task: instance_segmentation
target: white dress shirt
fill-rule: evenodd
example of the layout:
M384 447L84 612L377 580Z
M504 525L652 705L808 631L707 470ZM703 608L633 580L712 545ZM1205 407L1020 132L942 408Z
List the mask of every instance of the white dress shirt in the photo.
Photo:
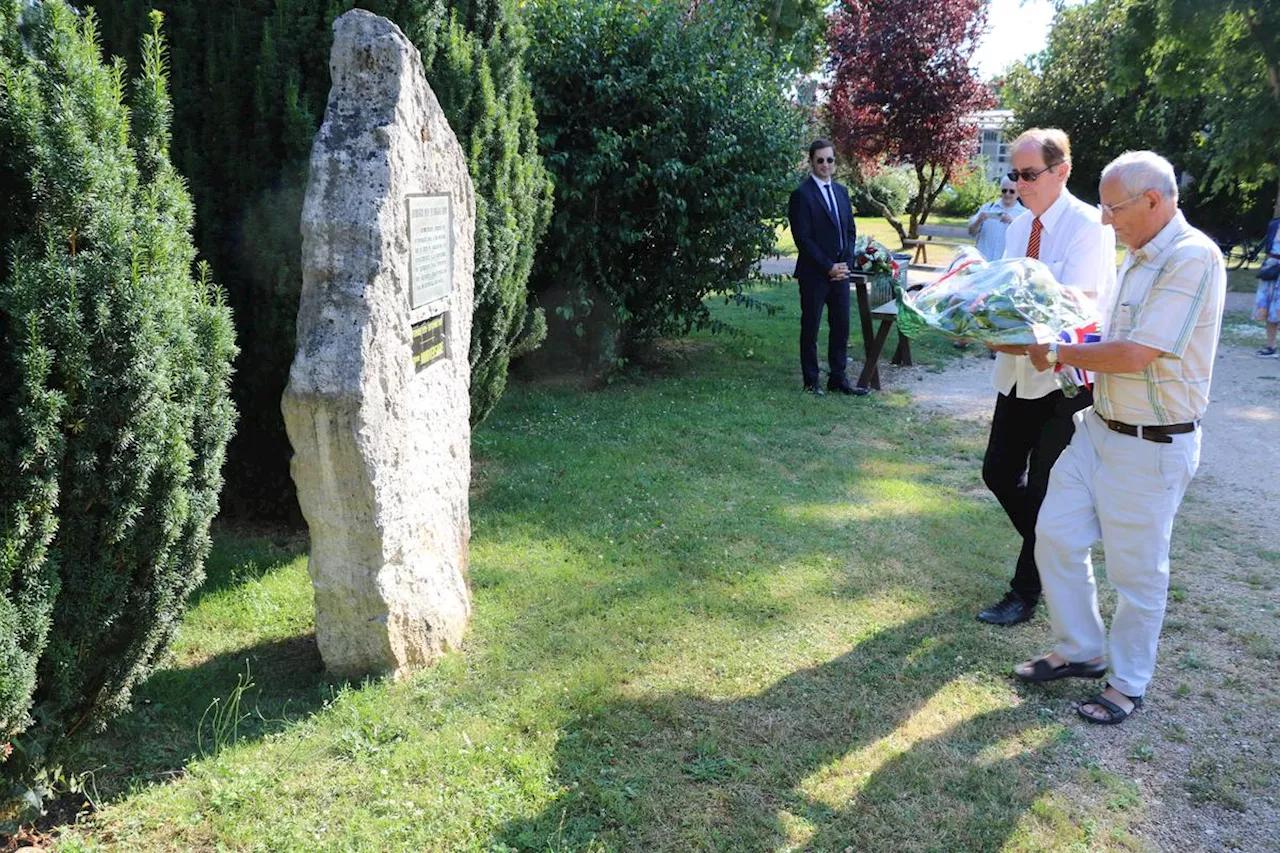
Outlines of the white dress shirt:
M839 210L833 186L834 181L824 182L815 175L810 176L819 189L819 194L825 206L829 209L835 204L835 213L839 216Z
M1081 290L1098 301L1102 316L1106 317L1116 282L1115 235L1112 227L1101 223L1101 215L1096 208L1080 201L1064 188L1060 196L1040 217L1042 225L1039 257L1061 285ZM992 377L993 388L1006 396L1016 387L1017 398L1037 399L1059 389L1052 370L1038 371L1027 357L998 353ZM1026 258L1034 214L1028 210L1010 224L1007 232L1004 259Z

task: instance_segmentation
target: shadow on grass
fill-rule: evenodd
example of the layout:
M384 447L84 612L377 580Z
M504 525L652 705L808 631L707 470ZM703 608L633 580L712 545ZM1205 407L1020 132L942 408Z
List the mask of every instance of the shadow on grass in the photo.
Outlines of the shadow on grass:
M1039 725L1030 709L1001 706L956 654L973 632L967 611L920 619L880 632L840 658L789 675L757 695L719 702L692 695L621 698L564 725L556 756L558 798L539 815L503 825L492 840L498 850L551 851L586 849L701 850L999 850L1037 797L1045 791L1044 746L1026 747L1028 730Z
M307 552L308 542L306 530L286 527L251 526L232 522L217 522L212 531L214 546L205 562L205 581L189 596L188 607L193 609L204 599L264 577L279 568L292 562Z
M102 734L87 739L70 763L78 769L92 771L97 793L106 800L147 784L181 777L187 763L222 746L259 739L319 710L332 695L332 687L323 677L323 665L312 633L217 655L194 667L158 670L135 694L134 709L113 721ZM239 698L239 722L220 736L214 732L213 708L224 707Z
M619 849L771 849L784 839L808 837L816 850L836 838L853 838L857 849L895 849L893 823L917 820L948 849L988 849L966 841L980 830L966 803L990 800L1000 807L982 837L1004 837L1035 793L1031 775L1000 765L994 781L971 781L975 764L955 759L956 750L1016 736L1031 716L1013 712L936 731L901 754L866 760L858 792L810 793L823 769L888 737L973 668L957 663L957 647L973 661L973 609L1006 580L969 569L999 559L990 533L1005 524L992 509L956 495L956 482L976 481L978 463L956 456L943 427L910 422L910 408L888 396L855 401L804 398L790 379L794 358L745 375L740 361L699 341L691 376L670 382L640 382L589 396L558 386L516 390L474 439L484 467L472 516L476 539L471 578L490 620L479 639L486 676L460 686L442 677L442 692L473 707L502 702L513 683L559 672L600 678L586 710L562 728L555 771L566 792L540 816L506 825L497 837L521 849L587 844L595 837L615 839ZM321 709L333 694L310 635L220 653L191 668L160 670L137 692L135 709L86 746L77 768L97 768L98 791L108 797L179 775L203 746L198 724L213 700L231 697L247 670L255 685L242 698L241 742L261 738ZM838 659L788 676L758 695L720 702L695 695L629 696L628 679L664 653L664 641L717 625L761 632L804 618L805 602L866 597L899 589L938 598L938 609L965 608L885 630ZM304 540L249 534L221 544L194 603L262 578L301 555ZM913 768L923 760L912 795L899 802L889 773ZM776 319L748 316L749 328L777 327ZM930 474L920 495L916 466L928 462ZM930 786L953 775L959 794ZM770 581L792 575L794 590Z

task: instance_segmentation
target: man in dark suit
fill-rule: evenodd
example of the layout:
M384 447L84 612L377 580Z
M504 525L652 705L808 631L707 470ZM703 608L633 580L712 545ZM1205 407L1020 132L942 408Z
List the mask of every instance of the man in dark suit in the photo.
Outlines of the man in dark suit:
M829 376L826 389L849 395L865 395L868 390L853 387L846 374L847 349L850 327L850 290L848 261L852 256L857 231L847 189L833 180L835 157L833 143L819 138L810 145L809 162L811 173L791 194L788 215L792 235L798 249L798 258L794 274L799 284L801 303L800 357L805 391L819 396L824 393L820 383L817 341L824 305L828 313L829 338L828 347Z

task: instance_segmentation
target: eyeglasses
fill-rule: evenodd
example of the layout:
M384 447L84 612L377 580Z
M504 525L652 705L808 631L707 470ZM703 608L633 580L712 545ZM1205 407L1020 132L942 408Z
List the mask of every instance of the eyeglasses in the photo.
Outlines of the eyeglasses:
M835 164L835 157L827 157L825 158L819 157L814 158L814 162L818 164Z
M1016 171L1018 170L1011 171L1005 176L1010 180L1016 182L1020 180L1027 182L1035 182L1040 175L1051 170L1062 163L1056 163L1047 166L1037 171L1028 170Z
M1002 195L1007 194L1016 194L1017 190L1015 189L1002 189L1001 192Z
M1110 205L1099 203L1096 206L1100 213L1107 216L1114 216L1115 212L1121 208L1141 198L1145 195L1145 191L1120 202L1114 205Z

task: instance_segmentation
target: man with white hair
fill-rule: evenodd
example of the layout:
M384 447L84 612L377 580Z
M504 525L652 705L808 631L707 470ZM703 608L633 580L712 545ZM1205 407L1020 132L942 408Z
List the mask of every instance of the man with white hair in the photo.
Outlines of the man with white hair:
M1104 693L1079 705L1078 713L1091 723L1117 724L1140 707L1153 671L1168 590L1170 537L1174 517L1200 459L1200 420L1206 410L1226 291L1225 265L1215 242L1188 224L1177 206L1178 192L1172 165L1153 151L1126 152L1106 167L1101 176L1099 210L1127 248L1102 342L1030 346L1027 354L1038 370L1070 365L1096 373L1094 406L1077 414L1074 437L1055 465L1036 529L1036 555L1057 647L1045 657L1019 665L1013 672L1022 680L1039 682L1068 677L1100 678L1105 674L1104 633L1090 558L1091 545L1100 537L1104 543L1108 576L1119 596L1110 631L1111 676Z
M994 346L998 352L991 380L997 395L982 470L983 480L1005 511L1021 540L1010 587L1001 600L977 613L979 621L1008 627L1033 618L1042 591L1035 559L1035 526L1054 463L1073 435L1073 415L1093 401L1087 388L1072 398L1063 395L1052 372L1039 370L1030 363L1023 347ZM1102 223L1098 210L1074 197L1066 187L1071 172L1070 145L1067 135L1059 129L1030 128L1015 139L1011 147L1012 170L1007 176L1027 210L1008 227L1004 258L1035 258L1044 263L1059 283L1101 299L1115 287L1115 233Z
M970 219L968 225L968 233L976 238L976 247L986 260L997 260L1003 257L1006 243L1006 233L1011 223L1027 209L1018 202L1017 191L1017 183L1006 176L1001 181L1000 191L1001 195L999 200L982 205Z

